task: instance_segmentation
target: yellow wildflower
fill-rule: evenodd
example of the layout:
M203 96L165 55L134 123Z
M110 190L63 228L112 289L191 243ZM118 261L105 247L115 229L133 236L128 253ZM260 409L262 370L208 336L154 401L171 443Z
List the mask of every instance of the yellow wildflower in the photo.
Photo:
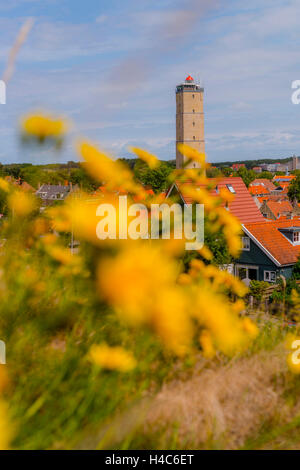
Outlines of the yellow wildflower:
M214 357L216 353L213 343L212 337L209 331L205 330L203 330L200 335L199 341L203 351L203 356L208 359L210 359Z
M24 117L22 121L22 128L25 133L30 136L35 137L41 140L48 138L55 138L62 137L66 133L67 129L67 125L65 121L61 119L55 119L50 116L39 114L35 115L29 115Z
M21 191L17 190L12 193L8 198L8 206L12 211L14 216L25 217L34 211L37 207L36 201L32 195L28 193Z
M207 260L210 261L213 259L213 255L210 249L205 245L198 251L201 256Z
M136 367L136 362L134 358L131 354L120 347L111 347L105 344L101 344L99 345L92 345L89 352L88 357L90 361L96 365L109 370L117 370L123 372L128 372Z
M256 338L259 332L259 331L255 323L250 320L250 318L246 317L242 319L242 326L244 330L248 333L251 338Z
M11 441L13 437L14 431L13 433L13 428L10 422L8 414L8 408L6 404L3 400L0 400L0 450L8 450L10 447Z
M99 294L118 311L118 313L128 321L135 323L146 323L150 321L154 298L167 286L168 287L176 282L177 274L177 268L175 263L161 252L158 247L151 246L141 243L127 241L126 247L114 258L111 257L101 260L98 269L98 282Z
M5 179L1 178L0 179L0 189L6 192L9 192L10 186L10 184Z
M149 168L154 169L160 166L160 162L157 158L157 157L153 155L146 151L139 148L131 148L131 151L136 154L139 158L145 162L146 162L149 167Z
M201 153L189 146L184 144L178 144L177 147L179 151L189 159L196 162L200 164L202 168L206 168L205 157L205 153Z
M9 383L8 375L6 370L6 366L4 365L0 365L0 394L5 390Z

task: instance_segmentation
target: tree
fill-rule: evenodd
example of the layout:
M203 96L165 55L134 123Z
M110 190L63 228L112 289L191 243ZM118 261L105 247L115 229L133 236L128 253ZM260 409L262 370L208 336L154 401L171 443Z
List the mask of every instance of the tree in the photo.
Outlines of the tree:
M232 168L228 167L221 167L221 171L222 173L225 177L229 177L232 173Z
M144 185L150 185L155 192L159 192L167 190L169 185L168 178L173 169L171 165L167 162L162 162L160 166L152 171L146 164L139 159L136 163L134 170L135 177Z
M246 168L242 167L238 170L237 174L243 179L243 180L246 186L248 187L250 183L256 179L256 173L252 170L247 170Z
M259 174L259 178L262 179L267 179L272 180L273 178L273 174L267 171L263 171L263 172Z
M300 200L300 175L296 175L298 176L293 180L289 186L288 192L288 196L291 202L293 202L296 200L298 203Z

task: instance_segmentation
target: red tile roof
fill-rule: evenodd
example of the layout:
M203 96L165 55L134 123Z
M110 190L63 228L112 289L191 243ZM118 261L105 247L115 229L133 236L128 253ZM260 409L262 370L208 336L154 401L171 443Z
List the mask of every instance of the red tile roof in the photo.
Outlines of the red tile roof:
M275 175L272 180L280 183L281 182L290 182L297 177L294 175Z
M257 200L261 203L265 202L264 201L264 200L269 201L277 201L275 202L284 201L288 201L288 199L287 195L282 193L282 192L277 193L279 194L270 194L265 196L257 197Z
M235 170L239 170L241 168L245 168L245 164L241 163L236 163L234 164L233 164L231 168Z
M267 202L267 205L276 218L280 215L283 215L283 213L292 213L293 211L293 207L291 203L287 200L282 201L278 201L278 202L270 200L270 201Z
M278 230L281 229L291 227L299 227L300 232L300 218L294 218L290 220L283 219L274 221L268 221L264 223L249 223L243 225L246 233L266 250L276 260L278 265L287 265L296 263L300 252L300 245L294 245Z
M215 180L218 189L227 187L227 185L231 185L235 192L235 198L233 202L228 205L229 211L239 219L241 223L257 222L261 222L265 223L265 220L254 201L243 181L241 177L227 177L220 180L213 179L213 178L208 181L214 182ZM193 199L185 194L185 187L192 185L191 180L184 183L177 181L175 183L182 198L186 204L193 204ZM216 189L211 192L217 195ZM171 188L168 192L168 196L171 192Z
M265 178L258 178L253 181L252 182L249 186L250 187L261 185L265 186L269 191L275 190L276 188L276 187L269 179Z
M263 185L256 185L254 186L249 186L249 191L251 195L268 195L270 192L270 190L266 187Z

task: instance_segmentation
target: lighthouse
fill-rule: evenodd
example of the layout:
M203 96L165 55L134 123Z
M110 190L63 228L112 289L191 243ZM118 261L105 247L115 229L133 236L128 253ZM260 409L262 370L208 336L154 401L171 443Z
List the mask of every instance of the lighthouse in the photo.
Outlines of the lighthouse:
M204 88L195 83L194 79L189 75L182 84L177 85L176 90L176 168L183 168L184 162L184 156L178 151L177 146L180 143L188 145L194 148L201 153L205 153L204 126L204 119L203 102ZM195 162L190 163L186 168L198 168L200 165Z

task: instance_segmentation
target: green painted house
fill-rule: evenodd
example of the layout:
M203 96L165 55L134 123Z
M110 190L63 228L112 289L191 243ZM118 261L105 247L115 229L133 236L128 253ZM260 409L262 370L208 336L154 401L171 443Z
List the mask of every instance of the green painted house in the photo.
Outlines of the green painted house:
M234 264L234 274L246 282L252 280L266 281L272 283L276 282L282 274L287 280L291 277L293 268L298 259L300 252L300 218L252 223L242 225L244 234L242 241L243 249L239 258Z

